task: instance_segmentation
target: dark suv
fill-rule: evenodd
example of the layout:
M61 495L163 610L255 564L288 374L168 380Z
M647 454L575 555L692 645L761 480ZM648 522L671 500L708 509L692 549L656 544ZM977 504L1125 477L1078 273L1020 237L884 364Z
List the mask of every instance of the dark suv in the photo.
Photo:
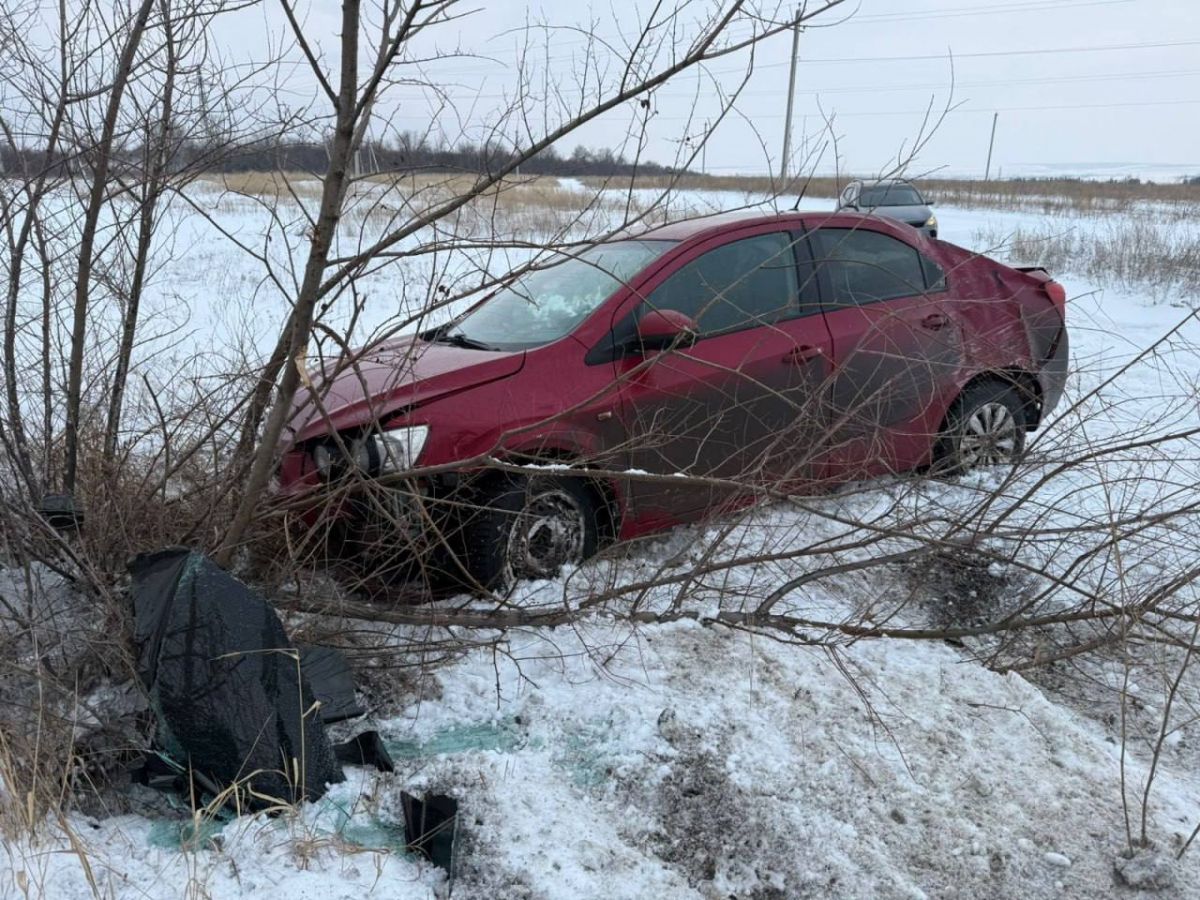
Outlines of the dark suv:
M901 221L924 232L935 239L938 235L938 223L930 203L912 183L901 180L883 180L874 182L852 181L843 191L839 198L837 212L845 211L869 213Z

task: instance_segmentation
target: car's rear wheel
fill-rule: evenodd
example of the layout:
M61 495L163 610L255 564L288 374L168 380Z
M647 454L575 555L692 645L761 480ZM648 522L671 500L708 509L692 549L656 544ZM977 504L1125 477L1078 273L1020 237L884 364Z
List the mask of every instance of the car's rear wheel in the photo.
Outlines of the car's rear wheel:
M945 425L934 450L933 469L937 474L958 474L983 466L1013 465L1018 461L1024 449L1027 423L1025 402L1017 389L1009 383L988 380L971 385L958 398L948 414Z
M462 562L469 576L468 581L491 590L504 589L519 579L554 578L565 567L579 564L597 551L600 532L600 513L593 493L583 479L564 477L519 477L501 476L479 496L475 507L464 516L463 530L465 558Z

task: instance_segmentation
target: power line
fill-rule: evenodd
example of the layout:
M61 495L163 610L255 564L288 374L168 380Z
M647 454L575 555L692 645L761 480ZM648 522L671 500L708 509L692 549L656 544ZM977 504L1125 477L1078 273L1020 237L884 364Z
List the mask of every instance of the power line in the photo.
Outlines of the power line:
M883 56L802 58L797 63L802 67L831 64L885 63L935 60L939 61L1045 55L1120 52L1179 47L1200 46L1200 40L1170 41L1078 47L1063 47L958 53L948 50L944 53L897 56ZM480 62L491 69L486 73L474 70L444 70L435 67L429 70L427 77L441 79L455 75L489 77L495 73L496 61ZM700 70L709 75L745 74L745 67L715 69L707 68ZM755 63L753 71L777 68L790 65L790 59L777 62Z
M1145 72L1117 73L1101 73L1086 75L1053 76L1018 79L1004 79L949 83L945 81L929 82L906 85L862 85L821 89L796 90L798 94L819 95L898 92L921 90L943 90L953 86L955 90L970 88L981 88L1064 83L1085 83L1094 81L1133 80L1170 77L1176 78L1200 75L1200 69ZM778 89L764 90L743 90L739 96L774 96L778 94Z
M973 9L960 8L958 12L915 14L888 13L872 14L878 18L857 16L837 21L836 25L821 25L822 19L811 20L806 27L813 29L842 28L858 23L902 21L963 17L970 15L1015 12L1024 13L1129 3L1134 0L1079 0L1075 2L1053 2L1049 0L1028 0L1029 6L1014 4ZM1054 53L1106 52L1112 50L1146 49L1176 46L1190 46L1200 44L1200 40L1087 47L1051 48L1028 50L995 51L954 54L956 59ZM851 57L801 60L802 64L837 64L882 61L903 61L945 59L949 53L907 56ZM588 46L604 47L637 38L636 33L604 39L581 38L576 40L554 38L555 47ZM478 74L478 69L461 68L452 70L438 70L437 75ZM575 61L575 53L536 60L538 63ZM468 64L493 72L497 60L482 59ZM788 65L787 62L759 64L756 68L767 68ZM748 32L738 39L747 39L752 35ZM722 72L738 72L742 69L727 69Z
M1068 47L958 53L923 54L919 55L863 57L809 58L801 60L801 65L835 64L873 62L892 62L953 59L988 58L1033 55L1106 52L1200 45L1200 40L1186 40L1145 43L1109 45L1086 47ZM787 62L757 64L754 69L780 67ZM740 72L742 68L725 71ZM715 75L717 70L711 70Z
M1167 107L1200 104L1200 98L1157 101L1136 101L1090 104L1070 104L1027 106L994 106L975 108L960 106L951 109L949 114L992 114L996 112L1016 112L1082 110L1117 108ZM837 119L860 117L905 116L925 115L940 116L940 109L927 107L922 109L843 112L835 111L828 113L830 118ZM390 121L409 121L430 122L430 116L402 115L388 117ZM695 116L655 116L653 121L694 121ZM783 118L783 114L767 114L755 113L752 118L756 121L767 119L777 120ZM466 123L466 125L475 124L481 127L487 127L487 123ZM816 115L814 111L805 115Z
M1162 106L1172 106L1200 104L1200 98L1156 101L1138 101L1086 104L1071 104L1028 106L993 106L977 108L955 107L950 114L964 113L989 114L996 112L1051 111ZM840 119L847 117L913 115L940 115L940 109L927 107L922 109L843 112L834 111L829 114L831 118ZM754 120L782 118L777 114L761 114L757 113L753 115ZM655 118L666 121L688 120L688 116L659 116Z
M953 86L955 90L1033 85L1086 83L1096 81L1124 81L1161 78L1180 78L1200 75L1200 69L1186 70L1161 70L1146 72L1109 72L1084 75L1071 75L1013 79L1000 79L950 83L944 80L904 85L860 85L822 89L797 89L796 93L814 96L824 96L840 94L885 93L944 90ZM480 100L514 99L512 95L465 92L461 94L439 94L452 102L462 103ZM739 96L778 96L778 89L742 90Z
M1077 2L1059 2L1059 0L1018 0L1018 2L997 6L975 7L961 7L923 13L919 11L909 12L897 12L856 15L846 21L844 25L882 21L906 21L966 17L999 13L1032 12L1051 9L1057 10L1081 7L1127 4L1133 0L1077 0Z
M843 28L860 24L884 23L898 21L921 21L982 15L994 15L1070 9L1085 7L1124 5L1135 0L1018 0L1012 3L973 7L957 7L945 10L862 14L858 13L836 20L836 13L831 10L828 15L810 20L806 26L814 29ZM636 41L642 32L631 32L603 38L553 39L556 47L584 46L593 43L615 44ZM553 61L570 60L570 56L549 57ZM738 39L750 38L752 32L746 31ZM561 30L564 26L549 26L549 30ZM822 24L827 18L831 24ZM731 29L731 37L737 32Z

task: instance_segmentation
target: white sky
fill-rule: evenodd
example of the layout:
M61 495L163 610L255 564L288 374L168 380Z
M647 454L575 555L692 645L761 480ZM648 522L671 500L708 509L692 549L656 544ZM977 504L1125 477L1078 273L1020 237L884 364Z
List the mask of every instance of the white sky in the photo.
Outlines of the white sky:
M830 27L810 27L801 35L793 150L826 144L821 111L834 116L840 169L864 174L887 169L918 134L927 105L942 109L950 96L952 52L955 109L920 153L913 170L969 174L983 173L993 112L1000 112L992 171L1008 173L1107 172L1200 172L1200 0L914 0L861 0L827 14ZM458 8L467 15L425 39L422 48L459 46L478 57L444 61L428 71L457 104L459 116L441 115L437 124L453 142L464 130L476 138L514 84L516 35L512 30L530 18L565 26L593 21L603 37L630 34L656 4L642 0L617 0L594 4L478 0ZM782 34L757 47L753 74L733 112L712 136L703 159L707 170L718 174L779 169L791 38ZM720 109L713 84L692 74L654 93L646 157L670 164L689 130L687 115L695 104L694 134ZM430 125L430 89L405 86L393 90L389 105L398 128L421 130ZM238 54L283 21L271 2L223 31L224 49ZM585 47L580 36L557 31L550 39L551 79L567 87L582 64ZM614 146L628 133L632 110L626 108L566 140L561 148ZM340 13L331 0L318 0L307 10L307 30L327 52L334 54ZM745 55L710 66L727 91L736 88L747 59ZM299 74L289 85L300 99L311 90L311 83ZM817 168L823 173L835 170L833 147L828 145ZM534 40L535 56L546 56L540 33ZM542 90L540 70L533 87Z

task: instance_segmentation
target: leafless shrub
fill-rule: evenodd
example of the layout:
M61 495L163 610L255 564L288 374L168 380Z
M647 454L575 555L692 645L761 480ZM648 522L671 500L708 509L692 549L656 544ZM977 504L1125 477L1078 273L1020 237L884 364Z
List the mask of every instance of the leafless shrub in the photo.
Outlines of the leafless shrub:
M83 595L64 578L39 564L28 562L0 570L0 645L5 661L0 680L4 701L0 713L0 827L9 839L33 833L44 816L55 813L77 793L87 795L119 773L139 754L145 737L137 692L128 690L131 668L120 606Z
M453 17L449 1L386 7L374 24L349 0L343 4L343 79L326 70L294 13L289 20L295 50L318 80L322 106L304 119L331 130L328 168L313 179L290 173L226 177L187 190L202 169L164 166L176 115L149 94L133 105L107 76L121 59L146 64L145 46L170 58L174 22L145 2L130 22L100 19L99 34L119 36L117 57L96 59L99 108L70 119L69 88L43 67L28 95L52 98L35 116L70 127L36 129L44 162L5 182L6 266L3 447L11 481L0 482L7 552L27 582L42 565L79 585L69 628L54 627L62 661L50 672L38 654L48 619L14 605L2 616L15 720L0 733L35 737L0 747L5 786L21 786L0 811L8 828L30 830L74 782L104 769L79 767L78 684L127 678L119 571L127 552L176 540L209 549L270 585L280 606L303 614L296 627L334 641L373 670L426 666L481 643L503 652L506 630L603 617L631 629L688 618L838 654L860 640L989 642L971 652L998 671L1034 671L1100 652L1119 653L1128 676L1137 651L1166 648L1155 661L1168 676L1160 728L1120 734L1128 750L1152 761L1140 784L1125 785L1129 846L1149 842L1155 770L1190 682L1196 615L1196 481L1175 463L1197 457L1193 383L1176 368L1161 372L1174 393L1153 418L1140 418L1120 375L1079 366L1068 406L1017 466L950 483L898 475L897 454L878 434L878 409L897 380L882 379L846 400L820 435L780 429L727 470L649 473L622 463L634 451L652 457L674 433L651 423L616 453L593 458L506 454L502 445L454 464L510 479L576 478L607 501L618 492L665 483L715 500L677 553L621 568L637 544L612 541L594 561L556 581L492 593L484 584L419 606L394 601L431 599L408 560L431 543L454 547L453 513L481 507L471 495L429 499L419 487L425 468L386 485L354 477L330 488L335 500L366 505L375 527L358 548L370 564L337 584L296 574L336 565L328 544L337 526L269 493L296 401L323 402L306 360L351 370L385 339L452 313L465 300L598 239L661 220L665 195L688 186L744 190L747 205L785 196L833 194L838 181L681 178L605 181L579 193L518 177L516 166L610 110L631 107L633 139L646 124L646 96L675 76L791 28L792 13L765 19L735 3L704 15L682 52L676 46L684 10L657 11L624 56L617 79L551 98L522 93L492 122L497 137L521 124L519 145L501 168L468 176L379 176L358 171L354 158L368 128L389 126L374 111L407 42ZM135 347L151 335L137 301L154 262L152 236L170 199L220 224L201 193L258 210L268 222L258 244L226 231L287 305L264 348L238 348L214 385L189 364L139 372ZM1088 247L1018 234L1019 250L1058 267L1083 259L1139 282L1196 264L1194 252L1143 221ZM1107 212L1146 202L1195 203L1189 189L1033 184L979 186L932 181L941 201ZM371 277L407 263L421 264L404 307L360 341ZM90 523L78 538L55 533L33 507L51 487L71 492ZM851 448L836 493L815 488L804 467ZM1139 361L1182 357L1189 349L1178 330L1143 351ZM525 113L554 99L563 115L539 130ZM788 472L773 468L774 452L786 443L802 448ZM115 165L132 136L148 135L136 163ZM793 422L805 422L813 399L788 397ZM911 576L906 590L879 591L900 569ZM632 362L621 378L638 378L655 362ZM689 778L679 773L667 787L686 798ZM71 357L65 380L55 355L61 343ZM97 349L116 334L115 360ZM931 623L927 605L950 596ZM810 5L809 19L839 4ZM700 813L681 800L689 822Z
M972 237L974 246L987 247L1015 264L1043 266L1054 271L1069 270L1083 275L1099 284L1128 288L1148 287L1164 296L1193 295L1200 271L1200 236L1147 214L1134 217L1113 215L1070 226L1047 224L1005 230L991 229L976 231Z

